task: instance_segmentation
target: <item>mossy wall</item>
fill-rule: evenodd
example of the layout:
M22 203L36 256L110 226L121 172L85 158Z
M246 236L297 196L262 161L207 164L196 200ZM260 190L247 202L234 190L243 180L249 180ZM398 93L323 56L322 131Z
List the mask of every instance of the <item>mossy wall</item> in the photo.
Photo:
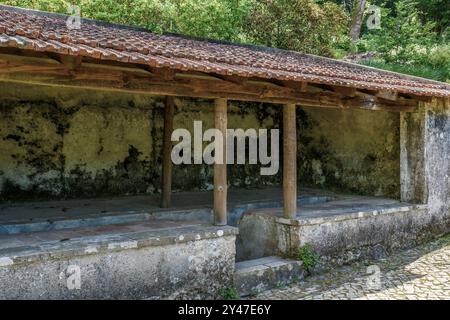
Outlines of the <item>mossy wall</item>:
M162 99L144 95L123 94L82 90L6 84L1 83L0 90L0 200L53 199L149 193L157 193L160 187L164 103ZM399 114L364 111L340 111L316 108L303 108L298 110L299 160L299 185L330 188L367 194L397 196L399 189ZM228 114L228 128L279 128L281 121L281 106L267 104L231 102ZM193 132L193 120L202 120L204 130L213 126L213 102L209 100L176 99L175 128L185 128ZM203 190L212 188L212 167L205 165L174 165L173 189L178 190ZM259 187L280 184L281 170L277 176L260 176L260 165L229 165L228 170L230 187Z
M329 189L345 191L362 194L399 198L400 192L400 113L359 110L322 109L318 108L303 108L297 114L300 129L298 135L299 144L298 161L298 178L301 183L313 186L321 186Z

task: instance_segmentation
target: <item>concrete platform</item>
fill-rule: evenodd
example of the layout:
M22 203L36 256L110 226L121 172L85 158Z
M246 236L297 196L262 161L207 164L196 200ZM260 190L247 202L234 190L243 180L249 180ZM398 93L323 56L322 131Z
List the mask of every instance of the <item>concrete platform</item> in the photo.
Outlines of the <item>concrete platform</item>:
M246 212L238 224L239 230L237 241L237 261L252 259L275 255L286 256L295 256L301 246L308 244L321 256L323 262L333 264L341 264L368 258L379 258L384 257L396 250L414 246L424 241L444 234L450 230L450 221L446 215L441 215L429 209L429 205L419 205L404 203L395 200L372 197L352 196L337 196L332 200L324 203L299 206L296 219L284 219L280 208L268 209L259 209Z
M34 232L17 235L0 235L0 299L138 299L142 298L167 299L185 298L190 299L209 299L218 297L220 289L224 287L231 287L233 283L236 227L216 227L201 222L171 221L149 221L144 222L63 230Z

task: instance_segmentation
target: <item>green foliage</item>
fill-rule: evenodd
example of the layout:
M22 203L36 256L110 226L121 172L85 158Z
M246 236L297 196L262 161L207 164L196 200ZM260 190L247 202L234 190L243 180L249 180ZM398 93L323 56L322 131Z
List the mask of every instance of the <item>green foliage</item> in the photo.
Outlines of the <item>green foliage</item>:
M430 79L445 82L450 82L450 72L448 64L446 68L435 67L429 64L416 65L400 64L388 64L382 61L364 61L363 64L369 66L394 72L416 76Z
M53 12L62 13L66 13L68 6L72 3L71 1L57 0L2 0L1 3L5 5L16 6L26 8L30 8L38 10Z
M60 13L67 13L67 9L70 3L80 6L82 17L129 25L143 27L155 32L171 32L194 36L234 41L241 41L241 24L253 0L124 0L120 1L112 0L76 0L72 1L58 0L4 0L4 4Z
M419 14L423 22L435 24L433 30L440 35L444 36L448 35L448 31L450 23L450 5L448 0L416 0L416 6L419 12Z
M324 2L321 6L312 0L261 0L255 2L251 10L252 14L248 16L244 27L245 33L250 41L264 45L274 47L321 55L332 56L332 52L333 44L339 39L347 25L348 21L348 17L340 6L330 2Z
M303 262L304 267L307 272L311 272L314 267L316 266L319 261L319 259L318 255L314 252L309 244L305 244L298 249L297 258L299 260Z
M431 48L428 60L431 65L437 68L447 69L445 70L448 73L446 74L450 73L450 44L444 44L440 45L437 45L432 48Z
M404 1L395 3L395 16L390 16L390 12L386 9L382 10L382 17L381 21L382 25L380 30L371 30L371 32L363 36L362 41L366 50L376 52L388 63L422 63L429 53L429 49L436 41L436 35L432 30L434 25L430 23L423 24L420 19L413 1Z
M364 30L365 34L356 45L356 52L374 52L378 57L377 61L363 62L367 65L392 71L409 74L441 81L448 81L450 72L450 47L445 37L442 26L436 27L442 21L430 19L430 13L422 11L425 6L422 0L410 0L394 2L390 1L370 1L378 5L383 4L381 24L381 30ZM428 5L430 9L441 0L432 0Z
M235 288L223 288L219 289L219 294L222 299L227 300L235 300L240 299L240 295L239 294Z

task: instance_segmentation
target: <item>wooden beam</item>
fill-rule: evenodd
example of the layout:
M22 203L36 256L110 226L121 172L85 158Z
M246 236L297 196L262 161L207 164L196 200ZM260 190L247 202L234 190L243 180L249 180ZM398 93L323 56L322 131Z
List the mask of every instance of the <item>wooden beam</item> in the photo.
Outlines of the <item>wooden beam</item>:
M296 217L297 209L297 146L296 123L296 104L288 104L283 107L283 197L284 201L283 214L284 218L293 219Z
M376 96L377 97L388 100L392 101L396 101L398 98L398 93L394 91L381 91L377 93Z
M112 71L110 70L118 71L134 73L141 73L147 75L152 75L152 72L149 71L143 68L137 68L120 66L112 65L101 64L97 64L89 62L82 62L82 66L88 69L102 69Z
M222 134L223 139L222 154L223 164L214 164L214 224L220 226L227 225L227 169L226 158L227 116L227 99L215 99L215 128L219 130Z
M61 62L64 66L70 69L77 69L81 66L82 62L82 57L78 57L63 55L58 55L57 58L57 60Z
M342 95L350 97L354 97L356 93L357 90L355 88L342 86L334 86L332 87L334 91Z
M429 103L433 101L433 97L427 96L421 96L409 94L399 94L399 97L405 99L413 99L420 102L424 102Z
M239 83L212 78L192 77L180 76L180 72L176 73L169 70L155 70L151 73L141 71L123 70L116 68L106 69L104 65L83 64L74 70L62 64L43 60L39 63L36 58L24 57L19 61L0 55L0 81L41 85L111 91L170 96L180 96L215 99L224 98L235 100L288 104L292 103L314 107L339 108L360 108L372 110L378 110L402 112L413 112L417 110L418 102L411 99L406 99L395 101L373 98L369 99L365 96L347 97L335 92L304 92L304 86L299 84L291 87L285 87L263 81L257 84L245 81Z
M172 181L172 162L171 158L172 144L171 137L173 129L173 122L175 107L174 102L174 98L170 96L167 96L165 102L164 125L163 148L162 178L161 195L161 207L166 208L170 207L171 203Z

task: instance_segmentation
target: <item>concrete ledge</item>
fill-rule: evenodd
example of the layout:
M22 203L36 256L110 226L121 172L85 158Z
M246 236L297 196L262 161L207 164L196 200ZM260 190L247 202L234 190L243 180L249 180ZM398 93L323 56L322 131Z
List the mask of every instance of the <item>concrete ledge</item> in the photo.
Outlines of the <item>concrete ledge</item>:
M118 235L106 235L54 242L46 242L36 246L9 248L0 250L0 299L157 299L166 298L173 299L182 298L197 299L216 298L220 288L231 287L233 283L236 227L217 227L209 225L190 225L177 228L170 228ZM80 288L71 288L71 283L76 284L79 275Z
M379 209L375 208L372 210L366 211L360 211L356 210L356 212L347 213L332 215L331 211L329 216L316 218L312 217L304 218L301 217L294 219L276 218L277 222L281 224L296 226L301 226L316 225L333 222L340 222L348 220L356 220L369 219L374 217L383 215L387 215L400 212L409 212L413 210L425 210L429 207L426 205L395 205L391 206L387 206Z
M32 246L22 246L4 249L0 249L0 258L6 257L12 260L12 264L31 263L49 258L55 259L101 253L105 253L130 249L136 249L154 246L162 246L174 244L184 243L192 241L204 240L227 236L235 236L238 232L237 228L227 226L223 227L217 227L209 225L200 225L196 224L181 227L150 230L149 231L120 234L108 234L96 236L88 236L80 238L70 239L66 241L48 241L38 245Z
M426 205L411 205L390 200L386 200L386 204L376 197L372 200L364 198L360 199L356 197L355 200L341 200L312 207L304 207L299 209L299 217L295 219L285 219L281 217L281 211L277 209L267 210L256 210L245 214L239 224L240 233L237 240L238 251L237 260L240 261L274 255L295 255L299 247L307 243L322 257L322 261L327 264L342 264L357 260L365 259L382 258L394 251L416 245L424 241L441 235L450 232L450 212L432 210ZM370 206L371 202L377 205Z

